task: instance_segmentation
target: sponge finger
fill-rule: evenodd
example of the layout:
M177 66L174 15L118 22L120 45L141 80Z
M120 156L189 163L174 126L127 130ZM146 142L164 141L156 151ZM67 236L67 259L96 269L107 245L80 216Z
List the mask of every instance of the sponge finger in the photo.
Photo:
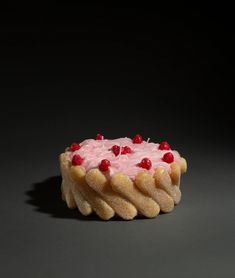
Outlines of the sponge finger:
M61 186L62 198L67 204L68 208L73 209L75 209L77 206L72 193L68 184L68 182L66 183L64 178L63 178Z
M160 210L159 206L154 200L147 196L141 193L134 185L134 184L131 179L127 176L121 173L119 173L114 175L111 179L111 185L113 189L113 190L117 192L123 196L135 205L138 211L143 215L149 218L150 218L154 217L158 215Z
M71 175L73 179L75 182L77 188L79 188L82 193L87 199L96 213L101 219L106 220L107 220L114 216L114 212L112 208L91 188L89 186L85 179L86 175L85 169L83 167L79 166L72 166L71 169Z
M69 174L70 165L69 161L67 161L64 154L60 154L60 160L61 172L63 180L62 181L63 194L64 194L67 205L70 208L75 208L77 207L80 212L84 215L89 215L92 211L92 209L90 205L84 198L81 193L76 187Z
M71 209L73 209L77 207L71 191L70 188L67 176L67 172L66 171L67 167L69 167L69 162L65 159L65 155L63 154L61 154L59 158L61 163L60 164L62 178L61 189L62 199L66 202L68 207Z
M92 188L101 195L104 200L113 208L116 213L124 219L128 220L132 219L137 215L137 211L136 209L131 203L124 199L117 193L113 191L108 182L106 177L97 169L93 169L88 172L86 176L86 180L90 187Z
M178 187L180 185L181 169L179 165L180 164L178 164L175 162L171 164L171 171L170 175L172 182L173 185L177 185Z
M155 177L155 183L157 187L162 189L166 191L173 199L175 204L177 204L180 202L181 196L181 192L178 186L172 185L171 179L168 173L164 168L160 167L155 171L154 179Z
M187 170L187 162L185 158L181 157L180 160L181 158L181 173L184 174Z
M169 212L173 210L174 206L174 202L172 198L163 190L155 186L155 181L153 177L148 173L145 172L141 172L136 176L135 183L140 190L151 197L159 204L161 211L165 212Z

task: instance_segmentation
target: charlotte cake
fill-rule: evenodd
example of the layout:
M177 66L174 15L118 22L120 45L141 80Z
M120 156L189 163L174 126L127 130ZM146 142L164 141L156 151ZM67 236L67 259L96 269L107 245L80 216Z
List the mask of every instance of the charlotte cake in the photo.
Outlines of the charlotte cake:
M86 216L94 212L103 220L107 220L111 218L115 215L127 220L133 219L138 214L150 218L156 217L160 211L167 213L173 210L175 205L179 203L181 198L180 183L181 174L185 173L187 169L187 165L186 161L177 151L171 150L170 146L166 141L160 144L144 141L140 135L136 135L133 139L126 138L122 138L111 140L104 139L103 135L97 134L96 139L89 139L79 143L74 143L60 155L60 165L62 177L62 183L61 188L62 194L62 198L70 209L78 208L81 213Z

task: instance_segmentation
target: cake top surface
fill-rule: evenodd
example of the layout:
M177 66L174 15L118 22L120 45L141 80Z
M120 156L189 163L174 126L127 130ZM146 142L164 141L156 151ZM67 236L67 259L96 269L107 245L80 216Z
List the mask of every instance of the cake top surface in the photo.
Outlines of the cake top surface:
M170 164L173 162L179 162L180 156L178 152L174 150L171 150L170 145L166 142L162 142L161 144L145 141L144 141L140 135L136 135L133 139L127 138L128 137L109 140L110 139L104 139L102 135L98 134L96 139L87 139L80 143L73 143L66 153L67 159L71 161L73 165L81 165L88 171L94 168L99 168L105 175L110 177L116 173L121 173L125 174L131 178L134 179L137 174L141 171L148 171L152 176L154 173L156 168L163 167L170 173Z

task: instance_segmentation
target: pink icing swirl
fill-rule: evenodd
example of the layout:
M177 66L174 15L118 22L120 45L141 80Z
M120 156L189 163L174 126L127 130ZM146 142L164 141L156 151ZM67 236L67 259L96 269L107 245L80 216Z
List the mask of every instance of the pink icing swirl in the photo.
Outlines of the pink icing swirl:
M154 174L154 170L159 167L164 167L170 173L170 165L162 160L163 155L167 152L171 152L174 156L174 161L179 162L180 156L177 151L169 150L159 150L158 148L159 144L153 143L149 143L144 141L140 144L133 144L131 139L125 137L112 140L101 140L87 139L80 143L81 148L74 152L68 152L67 157L71 162L73 155L78 154L84 159L82 166L88 171L94 168L98 168L98 167L102 159L107 159L110 161L111 165L108 172L106 173L109 177L115 174L121 172L126 175L133 179L141 171L148 171L152 175ZM127 146L131 148L132 152L133 153L129 154L115 156L111 149L113 145L117 145L121 147ZM143 158L149 158L152 163L152 167L149 171L138 166Z

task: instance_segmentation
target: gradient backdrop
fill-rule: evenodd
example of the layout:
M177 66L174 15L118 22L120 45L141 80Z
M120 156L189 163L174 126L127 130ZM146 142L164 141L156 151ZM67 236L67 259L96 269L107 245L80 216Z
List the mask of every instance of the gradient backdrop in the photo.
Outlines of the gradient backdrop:
M11 6L1 11L0 64L1 107L0 111L1 131L0 236L0 276L5 278L12 277L165 277L218 277L229 278L235 277L235 184L234 103L232 99L233 87L233 52L234 40L232 7L207 4L200 7L150 7L137 5L127 7L57 5L51 6ZM182 180L182 201L173 212L150 220L142 219L126 222L118 220L104 222L94 217L84 218L76 211L70 211L60 199L60 179L57 157L69 143L94 136L99 132L110 138L134 135L138 133L157 142L166 140L188 160L189 170Z

